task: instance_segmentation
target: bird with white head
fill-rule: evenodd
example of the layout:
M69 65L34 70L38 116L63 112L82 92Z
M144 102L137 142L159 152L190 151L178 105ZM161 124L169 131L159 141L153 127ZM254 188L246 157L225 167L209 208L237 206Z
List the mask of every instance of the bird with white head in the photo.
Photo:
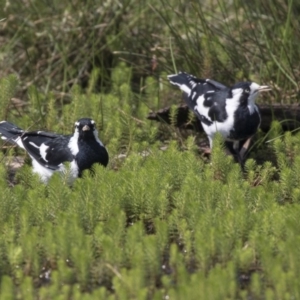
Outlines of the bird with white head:
M198 117L209 140L210 148L212 148L214 135L218 132L222 135L225 140L233 143L233 148L241 165L243 161L244 152L240 152L240 141L251 139L258 129L260 125L261 119L259 109L255 102L260 92L271 90L269 86L259 85L254 82L241 82L229 87L210 79L199 79L194 76L184 72L168 76L170 83L179 87L183 92L183 97L189 107Z

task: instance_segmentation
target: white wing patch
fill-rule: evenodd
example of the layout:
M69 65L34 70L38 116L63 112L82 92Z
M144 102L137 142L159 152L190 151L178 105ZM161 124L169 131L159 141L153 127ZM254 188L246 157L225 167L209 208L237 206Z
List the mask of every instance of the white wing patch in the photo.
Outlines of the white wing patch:
M31 141L30 140L29 144L38 149L39 149L39 146L34 143Z
M233 92L233 97L231 98L226 99L226 104L225 108L227 113L227 118L224 122L220 122L214 121L213 124L209 125L209 126L203 123L202 124L204 130L208 136L209 138L210 143L210 147L212 147L212 140L216 132L220 132L224 138L224 139L228 139L230 132L233 128L234 122L234 114L239 105L240 95L242 91L242 89L235 89ZM197 109L200 114L206 116L210 121L211 119L208 115L209 108L208 108L203 105L204 97L202 96L198 98L197 103Z
M41 157L47 162L49 161L46 159L47 152L46 154L48 148L50 147L48 146L43 143L42 143L40 147L39 148Z
M176 84L175 82L175 85L179 86L182 91L188 94L188 96L190 96L191 90L191 88L184 84Z
M234 116L235 112L239 106L240 104L240 96L243 91L242 89L237 89L233 91L233 97L228 99L226 99L226 104L225 108L228 116L224 123L220 123L222 130L221 132L224 137L227 138L230 133L231 129L232 130L234 123Z
M199 97L198 98L196 101L197 105L195 106L195 110L197 110L199 114L204 116L205 117L209 120L211 120L211 119L208 115L209 109L211 108L204 106L203 102L204 104L205 97L204 99L204 94Z

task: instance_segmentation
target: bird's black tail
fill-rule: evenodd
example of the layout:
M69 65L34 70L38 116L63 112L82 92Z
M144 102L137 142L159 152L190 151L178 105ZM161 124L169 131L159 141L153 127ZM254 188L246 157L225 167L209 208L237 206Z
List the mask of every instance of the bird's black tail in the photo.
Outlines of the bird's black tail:
M180 72L177 74L167 76L170 82L170 83L179 87L183 92L183 97L190 109L194 110L200 97L208 92L214 92L227 89L227 87L222 84L210 79L199 79L194 76L184 72ZM204 98L201 100L204 101Z
M184 93L189 94L190 94L191 90L193 86L192 81L191 83L192 76L184 72L179 72L178 74L174 74L170 75L167 76L171 84L178 86Z
M200 80L195 77L187 73L183 72L179 72L178 74L174 74L170 75L167 76L171 84L179 87L183 93L183 97L186 102L190 108L191 109L193 110L196 104L192 99L191 94L192 90L195 86L197 84L196 80Z
M1 121L0 124L0 131L1 139L16 144L20 144L17 142L21 139L18 138L24 133L24 131L15 125L9 122L5 121Z

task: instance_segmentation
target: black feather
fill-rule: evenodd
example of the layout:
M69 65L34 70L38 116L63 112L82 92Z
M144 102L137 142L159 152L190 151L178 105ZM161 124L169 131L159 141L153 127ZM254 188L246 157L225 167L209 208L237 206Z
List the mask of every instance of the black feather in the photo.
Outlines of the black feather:
M209 79L199 79L192 75L182 72L178 74L167 76L172 85L177 85L183 92L183 98L191 110L193 110L201 122L210 140L210 146L212 146L212 141L214 134L219 130L222 134L226 141L227 140L236 142L247 139L255 134L260 124L260 116L258 108L253 102L257 96L258 90L251 90L252 82L241 82L236 84L229 88L222 84ZM250 93L253 98L252 102L249 102Z
M68 161L71 162L74 158L68 146L71 136L72 135L64 136L53 133L49 133L40 131L26 132L22 137L22 141L24 146L28 153L42 165L50 169L55 170L59 169L60 164ZM47 147L45 159L41 156L40 152L40 148L43 143Z
M94 163L99 163L106 167L109 161L109 157L107 151L98 138L96 132L94 121L88 118L82 118L75 123L76 129L74 135L62 135L54 133L41 131L35 131L27 132L13 124L5 121L0 122L0 132L3 139L15 144L17 144L25 149L31 157L34 162L38 162L38 165L34 164L34 168L35 172L39 173L43 179L47 180L52 173L41 168L39 165L49 170L61 170L62 164L65 162L74 162L73 166L72 166L75 176L81 176L83 170L90 169Z

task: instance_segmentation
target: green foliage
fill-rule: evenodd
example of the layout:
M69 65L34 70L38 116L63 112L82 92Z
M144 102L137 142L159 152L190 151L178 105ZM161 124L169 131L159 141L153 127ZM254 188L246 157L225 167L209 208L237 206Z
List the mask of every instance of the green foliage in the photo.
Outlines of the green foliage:
M6 119L9 111L10 100L16 92L16 90L18 83L16 76L12 75L11 75L6 78L2 78L0 82L1 89L0 98L0 104L2 109L1 118L2 119Z
M84 93L79 87L74 87L72 101L68 104L61 106L57 115L57 103L51 98L49 103L33 87L30 92L30 105L26 114L17 116L12 109L7 116L9 120L35 127L30 121L42 114L41 122L47 129L70 133L72 123L80 116L92 116L97 122L101 138L108 147L111 159L108 168L94 166L94 177L87 173L70 188L66 179L55 173L47 186L40 183L27 164L17 171L16 178L17 183L9 187L7 173L10 169L1 164L0 197L0 258L1 298L56 299L160 299L165 296L180 300L188 295L190 299L229 299L253 297L264 298L272 297L283 298L287 295L297 298L300 288L297 280L300 266L298 258L299 224L298 220L300 196L299 182L300 158L299 152L300 134L287 133L281 138L275 137L281 134L280 124L274 123L268 137L269 145L276 158L276 166L270 160L261 165L252 158L247 160L244 175L231 156L225 154L222 138L216 135L210 161L206 162L199 157L193 136L180 142L170 140L164 147L156 140L157 126L145 120L147 103L151 98L151 93L156 94L162 91L152 78L146 79L145 93L138 96L141 102L137 107L132 99L136 96L130 86L131 69L121 63L112 73L112 93L94 93L94 81L90 83L88 93ZM3 79L0 85L12 90L16 88L14 78ZM174 108L171 115L173 120L177 117ZM3 163L8 158L1 153Z
M269 159L261 164L253 157L247 160L244 174L231 156L225 155L221 136L216 136L210 161L200 158L193 136L185 140L171 125L166 132L168 141L158 142L160 131L156 124L146 120L149 109L156 109L164 103L175 103L171 89L164 81L172 66L203 76L230 83L247 78L277 84L285 102L294 102L299 68L299 47L295 47L298 3L274 0L264 4L257 3L214 1L201 5L179 1L129 1L119 3L87 1L85 6L74 2L55 1L49 6L37 1L25 1L26 17L17 2L6 1L5 10L8 17L5 21L4 42L0 49L1 71L4 75L16 69L19 76L3 77L0 82L2 117L24 128L49 130L64 133L72 132L74 121L82 117L92 117L96 122L99 133L110 154L109 168L94 166L94 177L87 173L70 188L66 179L56 174L45 187L25 162L11 182L11 157L25 152L3 147L0 158L0 299L9 299L273 299L300 299L299 270L300 157L299 153L300 135L287 133L282 136L281 124L274 122L268 136L260 138L258 145L268 140L268 148L274 155L275 161ZM27 98L22 107L12 107L10 99L20 93L18 82L22 92L27 91ZM175 124L177 111L174 105L171 110L171 124ZM158 64L158 70L152 66L150 77L149 65L152 57ZM117 61L112 54L117 54L130 65Z
M176 57L177 68L189 71L202 77L215 77L221 82L231 83L251 77L254 81L272 82L280 86L280 98L289 103L298 99L287 90L298 90L298 81L294 68L299 56L299 52L291 36L295 35L298 22L299 6L292 0L287 4L279 0L274 0L263 6L258 1L249 3L241 1L228 2L224 1L213 1L200 3L194 2L188 5L184 2L162 1L163 9L154 6L155 12L162 18L167 25L173 40L168 59L171 60L168 65L175 62L169 57Z
M258 1L247 2L243 1L215 1L193 2L157 0L145 1L126 0L119 4L107 0L100 3L90 0L83 4L77 0L70 3L66 1L52 1L50 5L33 1L25 1L25 10L12 0L3 1L3 13L0 25L3 32L3 39L0 49L1 78L15 72L20 80L22 96L33 83L46 95L55 90L55 98L61 101L68 101L70 90L78 84L89 92L96 91L107 91L111 88L111 71L118 63L120 59L129 63L133 67L131 82L136 92L141 86L141 82L148 75L157 76L160 72L168 73L176 69L188 71L202 77L210 77L230 85L238 80L250 79L275 86L273 96L277 102L296 103L299 80L299 49L295 38L299 25L299 4L295 1L271 0L263 5ZM163 102L169 102L169 97L164 97ZM112 85L118 85L117 80ZM152 103L154 109L156 103Z

